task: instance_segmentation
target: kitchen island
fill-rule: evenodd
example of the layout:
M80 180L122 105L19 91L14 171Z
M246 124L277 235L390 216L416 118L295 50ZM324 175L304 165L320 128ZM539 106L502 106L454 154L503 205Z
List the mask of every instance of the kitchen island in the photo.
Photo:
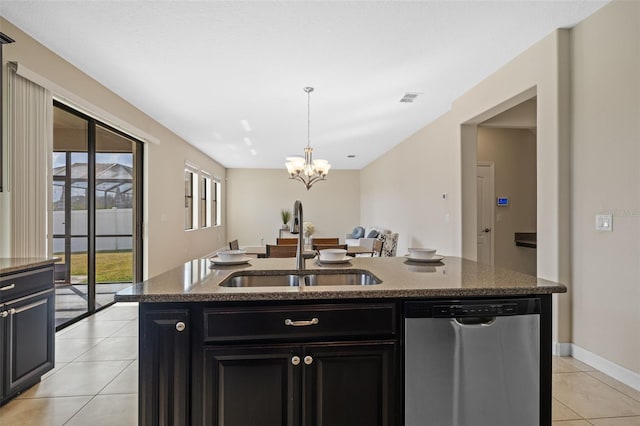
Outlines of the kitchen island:
M139 424L285 425L403 425L405 420L404 359L405 341L403 320L406 303L411 301L456 300L456 308L485 301L514 302L534 299L539 306L539 372L539 425L551 424L551 294L567 291L563 285L538 278L449 256L439 263L415 263L401 257L388 258L355 258L347 264L321 266L314 260L307 260L305 274L369 273L379 284L368 285L270 286L225 287L236 276L271 276L296 275L295 259L253 259L245 265L212 267L208 259L197 259L118 293L116 301L140 301L140 381Z

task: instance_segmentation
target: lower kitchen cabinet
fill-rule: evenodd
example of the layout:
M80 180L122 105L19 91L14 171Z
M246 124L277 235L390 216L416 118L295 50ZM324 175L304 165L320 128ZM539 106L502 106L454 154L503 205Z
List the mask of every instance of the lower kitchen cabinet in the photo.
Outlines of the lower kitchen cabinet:
M6 289L2 294L0 306L0 389L0 403L3 403L40 381L40 377L54 367L55 329L54 319L55 307L53 284L53 269L50 267L44 270L27 271L4 276L0 282L0 289Z
M288 346L246 346L234 348L205 348L205 386L203 394L204 424L220 426L279 426L283 425L328 426L378 426L394 424L392 417L395 362L395 341L385 342L337 342Z
M190 358L191 354L190 341L191 328L189 320L189 309L171 309L147 310L141 305L140 316L139 372L141 387L139 398L139 425L190 425L189 397L190 375Z
M228 426L392 426L400 424L397 408L400 392L396 380L398 373L397 307L394 303L326 304L222 307L210 304L168 304L140 303L140 425L178 424Z
M369 343L363 342L356 342L304 346L304 356L303 393L305 397L303 404L303 426L371 426L394 425L394 414L395 377L396 347L395 342L378 341Z
M293 426L299 424L302 368L299 348L288 346L275 347L261 346L248 346L233 348L206 348L204 352L204 390L202 396L204 412L203 424L209 425L242 426L260 425L265 426Z

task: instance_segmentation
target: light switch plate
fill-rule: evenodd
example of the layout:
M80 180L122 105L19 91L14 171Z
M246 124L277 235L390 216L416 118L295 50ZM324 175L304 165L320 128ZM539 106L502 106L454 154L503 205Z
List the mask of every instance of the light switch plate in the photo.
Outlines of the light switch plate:
M596 230L601 231L613 232L612 231L612 215L608 214L597 214L596 217Z

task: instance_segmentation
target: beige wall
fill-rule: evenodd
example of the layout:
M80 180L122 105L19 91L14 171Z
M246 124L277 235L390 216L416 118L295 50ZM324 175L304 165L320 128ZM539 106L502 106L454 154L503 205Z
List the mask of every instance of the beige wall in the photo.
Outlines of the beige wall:
M274 244L281 224L280 211L284 208L292 210L295 201L300 200L303 205L303 220L314 223L316 230L314 236L323 237L339 237L342 243L346 234L359 224L359 195L360 191L359 171L339 170L331 170L326 181L316 182L308 192L302 183L288 179L288 175L284 169L227 169L227 201L228 233L229 239L238 239L241 245L259 244L262 237L267 244Z
M407 247L435 247L439 253L447 255L460 255L460 215L459 198L460 194L459 159L459 148L452 144L459 132L448 114L421 130L366 167L361 172L361 218L364 225L375 225L387 228L399 233L397 255L407 254Z
M608 360L640 374L640 56L640 2L613 2L591 17L579 24L572 32L572 61L573 65L572 102L573 114L572 129L573 259L573 340L575 344ZM595 230L595 214L613 212L613 232L599 232Z
M488 162L494 164L494 185L496 197L509 196L509 206L495 207L493 232L494 244L494 265L529 274L536 275L536 249L516 246L514 242L514 232L536 232L536 137L531 131L522 129L506 129L478 127L478 143L477 158L479 162Z
M559 30L546 37L490 76L453 103L451 110L416 133L362 170L361 177L361 207L363 222L376 221L400 232L398 252L402 253L410 245L417 244L433 246L443 253L476 259L476 125L537 95L538 170L537 193L537 229L538 235L537 276L570 285L570 257L569 162L569 88L569 35L567 30ZM570 342L571 312L568 296L564 295L556 298L554 310L554 341ZM449 193L445 201L442 193Z
M436 247L443 253L475 258L475 177L477 124L537 95L537 276L567 284L570 293L554 297L554 341L573 343L636 374L640 374L640 243L640 119L640 2L614 1L571 30L560 30L540 41L457 100L450 111L425 127L363 169L361 173L361 208L363 220L386 224L400 232L399 253L416 242ZM614 213L614 230L611 234L594 231L595 213ZM448 200L442 201L442 192L449 192Z
M75 95L158 139L160 144L145 144L145 157L144 220L146 225L144 254L147 266L146 276L156 275L192 258L210 252L226 239L225 227L185 232L183 215L184 197L183 173L185 161L195 164L224 180L226 172L224 168L209 157L205 155L137 109L41 45L7 21L0 18L0 29L17 41L4 47L4 61L16 61ZM5 193L0 197L3 231L9 221L5 213L10 197ZM11 256L6 250L6 244L1 244L0 255ZM223 198L226 189L222 186Z

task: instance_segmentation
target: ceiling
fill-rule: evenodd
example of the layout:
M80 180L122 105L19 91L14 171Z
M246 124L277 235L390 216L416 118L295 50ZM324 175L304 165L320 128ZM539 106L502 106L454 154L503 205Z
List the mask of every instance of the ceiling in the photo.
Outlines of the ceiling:
M283 168L286 156L301 155L307 142L307 97L302 88L312 85L310 131L314 157L327 159L335 169L360 169L448 110L452 101L556 28L570 28L607 2L591 0L537 1L307 1L16 1L0 0L0 14L35 39L228 168ZM399 102L406 92L421 93L412 104Z

